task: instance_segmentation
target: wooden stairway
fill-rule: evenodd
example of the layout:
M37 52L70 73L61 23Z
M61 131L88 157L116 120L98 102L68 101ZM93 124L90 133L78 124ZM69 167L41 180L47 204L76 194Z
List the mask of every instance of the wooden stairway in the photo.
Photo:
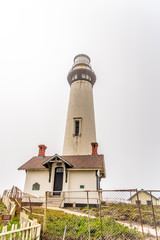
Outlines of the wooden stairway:
M61 207L63 199L61 196L51 196L47 198L47 207Z

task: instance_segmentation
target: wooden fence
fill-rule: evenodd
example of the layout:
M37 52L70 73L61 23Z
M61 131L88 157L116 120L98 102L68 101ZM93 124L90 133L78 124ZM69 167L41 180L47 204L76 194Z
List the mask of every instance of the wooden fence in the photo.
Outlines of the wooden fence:
M41 225L37 223L37 219L30 220L28 217L28 215L23 212L21 212L20 215L20 228L17 227L17 224L12 224L11 229L10 231L7 231L7 226L3 226L2 233L0 233L0 240L36 240L40 240Z
M13 186L12 189L8 190L5 190L3 194L4 197L4 195L9 197L10 198L22 199L22 195L23 195L22 191L17 187Z
M11 201L9 197L5 195L2 197L2 201L7 208L8 213L13 216L14 216L16 208L16 205L14 201Z

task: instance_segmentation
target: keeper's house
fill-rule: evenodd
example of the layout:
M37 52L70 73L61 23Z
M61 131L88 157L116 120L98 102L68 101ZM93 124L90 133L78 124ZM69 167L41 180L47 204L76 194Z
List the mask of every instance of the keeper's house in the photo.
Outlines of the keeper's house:
M139 204L146 205L152 205L152 202L154 206L155 205L159 204L159 200L158 198L154 196L150 193L142 189L143 190L137 191L139 192L135 194L129 198L130 203L133 204L138 204L138 200L139 202ZM138 193L138 198L137 196Z

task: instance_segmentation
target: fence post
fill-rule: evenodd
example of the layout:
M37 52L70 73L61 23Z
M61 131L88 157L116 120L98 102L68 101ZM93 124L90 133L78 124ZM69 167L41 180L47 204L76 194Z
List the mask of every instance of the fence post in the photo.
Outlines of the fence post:
M65 240L65 236L67 227L66 225L65 228L63 236L63 240Z
M16 238L16 233L14 233L14 235L13 236L15 240ZM15 226L15 230L17 230L17 223Z
M20 213L22 210L22 199L20 202Z
M143 226L142 219L141 210L139 198L138 194L138 190L136 189L137 198L137 202L139 210L140 220L142 231L143 239L145 239L144 234Z
M41 229L41 225L39 225L39 227L37 229L36 236L36 240L40 240L40 235Z
M32 213L31 201L29 196L29 201L30 213L30 218Z
M7 232L7 225L5 225L4 227L3 225L2 232L3 233ZM2 237L3 240L7 240L7 236L6 235Z
M13 236L14 238L14 234L12 232L10 235L10 240L14 239ZM11 231L13 231L15 226L16 225L12 224L11 229Z
M103 233L102 224L102 220L101 207L101 197L102 191L100 190L98 190L99 200L99 215L100 219L101 231L101 239L103 239Z
M13 186L10 193L10 197L13 197L13 194L14 186Z
M153 203L152 193L150 190L151 200L152 209L153 217L154 224L156 235L156 239L158 240L157 228L156 223L155 215Z
M88 228L89 238L88 239L90 240L90 217L89 204L89 195L87 190L87 200L88 214Z
M48 192L46 192L45 195L45 200L44 213L44 218L43 229L43 233L46 232L46 222L47 208L47 196Z

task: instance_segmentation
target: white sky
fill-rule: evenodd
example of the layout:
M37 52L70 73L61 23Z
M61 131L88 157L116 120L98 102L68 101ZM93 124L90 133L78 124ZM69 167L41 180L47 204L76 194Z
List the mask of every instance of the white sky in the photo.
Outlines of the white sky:
M38 144L44 143L48 147L45 155L62 154L63 143L70 88L67 82L67 75L73 63L73 59L76 54L83 53L90 55L92 66L97 76L97 81L94 87L94 96L97 139L99 146L99 152L105 155L107 177L102 183L103 189L120 189L129 188L160 189L159 180L160 158L160 53L160 0L83 0L79 1L71 0L48 1L32 0L23 1L1 0L0 5L0 155L0 194L5 189L10 189L14 184L23 190L25 176L25 172L16 170L22 164L38 153Z

